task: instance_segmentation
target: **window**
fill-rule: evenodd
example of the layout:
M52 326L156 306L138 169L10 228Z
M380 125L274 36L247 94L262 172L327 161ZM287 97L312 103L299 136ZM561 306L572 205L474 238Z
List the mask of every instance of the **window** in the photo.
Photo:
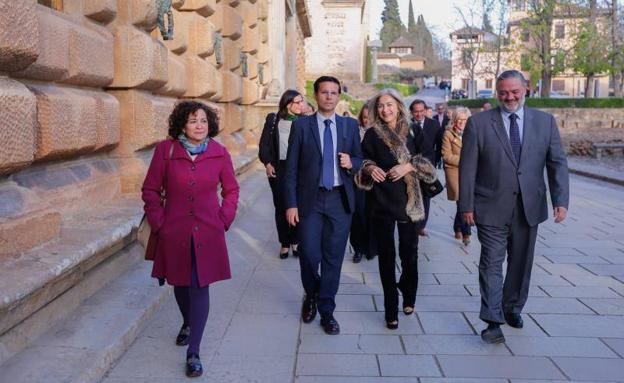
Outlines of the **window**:
M38 3L44 6L60 11L63 9L63 0L38 0Z
M565 25L563 24L559 24L555 25L555 38L557 39L561 39L565 38Z
M565 80L552 80L552 91L560 92L564 92L565 90Z
M520 62L521 70L524 71L530 71L531 65L530 58L527 54L523 54L522 53Z
M493 80L491 79L486 79L485 82L485 88L488 89L492 89Z

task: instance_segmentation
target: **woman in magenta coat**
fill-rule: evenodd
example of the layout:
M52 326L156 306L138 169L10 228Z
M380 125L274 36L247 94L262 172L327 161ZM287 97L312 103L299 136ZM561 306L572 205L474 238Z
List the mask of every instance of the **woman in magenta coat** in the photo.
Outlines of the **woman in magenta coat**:
M210 138L218 134L218 121L216 113L204 104L192 101L184 101L177 104L169 118L169 139L157 145L142 188L142 198L145 203L144 209L153 233L157 233L158 241L154 262L152 276L173 285L175 296L183 318L183 324L176 339L177 345L187 345L186 375L190 377L200 376L203 371L199 355L200 344L209 311L209 283L231 278L225 235L235 217L239 195L239 187L236 180L231 158L225 147ZM161 190L165 190L166 200L164 207L161 202ZM220 204L217 192L220 184L222 201Z

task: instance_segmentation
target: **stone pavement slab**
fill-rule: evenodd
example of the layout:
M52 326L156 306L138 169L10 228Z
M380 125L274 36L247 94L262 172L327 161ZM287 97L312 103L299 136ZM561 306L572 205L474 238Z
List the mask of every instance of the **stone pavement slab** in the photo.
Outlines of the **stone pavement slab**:
M354 264L347 248L335 315L341 326L341 335L329 336L324 333L317 318L310 324L300 323L299 312L303 293L299 277L299 261L291 257L279 261L270 194L262 173L258 172L254 187L264 188L254 205L247 207L245 219L236 221L228 235L234 279L211 286L211 311L202 346L205 374L198 382L348 383L511 383L624 381L622 366L624 355L624 278L618 278L624 252L624 241L617 236L624 232L624 189L573 176L570 217L563 226L549 221L541 225L529 298L523 313L525 324L523 330L502 326L508 342L502 345L486 345L478 335L485 325L479 318L478 264L479 244L476 237L467 248L453 238L451 219L455 211L455 204L437 196L432 202L431 218L428 225L429 237L420 238L419 285L415 315L406 316L399 312L399 328L391 331L385 327L382 292L377 259ZM165 304L103 383L167 383L188 381L183 375L183 348L172 345L181 321L173 299Z

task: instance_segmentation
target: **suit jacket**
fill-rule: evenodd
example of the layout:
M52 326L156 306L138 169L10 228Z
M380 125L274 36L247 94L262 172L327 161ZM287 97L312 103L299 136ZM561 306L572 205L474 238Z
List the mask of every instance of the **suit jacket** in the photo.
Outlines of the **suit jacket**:
M499 226L505 225L510 219L516 204L517 192L521 194L525 214L529 225L534 226L546 220L548 216L546 194L546 186L544 180L544 168L546 169L552 204L556 207L568 207L569 199L569 181L567 160L561 144L559 132L553 115L534 109L524 107L523 137L520 161L516 163L508 136L505 129L499 107L491 110L475 114L468 121L463 136L463 144L461 152L459 185L460 191L460 212L474 212L476 222L481 224Z
M313 209L319 189L322 166L321 138L319 132L316 112L315 114L297 119L293 124L290 133L285 175L286 197L286 208L298 207L300 217L308 215ZM346 207L349 212L355 212L355 199L353 179L353 175L360 168L362 161L362 152L358 124L355 119L336 115L337 143L337 152L347 153L351 156L352 167L349 171L340 167L338 172L343 184L347 201Z
M438 115L435 115L433 118L440 126L443 130L446 130L449 122L449 119L448 114L444 113L443 118L441 125L440 123Z
M425 117L423 125L423 130L421 133L417 128L415 120L411 126L411 127L417 147L417 151L430 161L434 165L440 162L441 158L442 139L445 130L441 128L436 120Z

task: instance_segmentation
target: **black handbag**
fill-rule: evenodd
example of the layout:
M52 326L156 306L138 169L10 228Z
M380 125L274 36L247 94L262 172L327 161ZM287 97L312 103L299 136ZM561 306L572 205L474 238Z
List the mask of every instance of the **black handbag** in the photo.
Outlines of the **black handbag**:
M444 189L444 187L441 182L437 179L434 182L430 183L421 182L422 192L423 190L423 195L428 198L432 198L441 193Z

